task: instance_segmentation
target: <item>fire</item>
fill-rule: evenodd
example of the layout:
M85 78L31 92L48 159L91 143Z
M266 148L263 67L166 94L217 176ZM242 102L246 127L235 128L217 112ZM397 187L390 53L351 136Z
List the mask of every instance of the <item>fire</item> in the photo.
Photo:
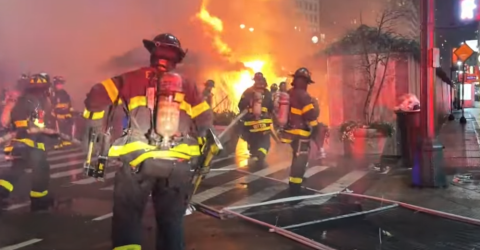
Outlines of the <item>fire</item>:
M215 50L221 55L225 55L230 62L242 62L246 69L241 71L221 72L215 72L214 77L217 83L216 96L220 96L222 100L226 96L228 96L228 105L223 105L224 109L232 110L235 111L238 103L243 92L253 84L253 80L252 79L255 72L262 72L269 84L274 83L278 83L285 80L287 78L275 76L274 61L269 55L236 55L229 45L222 40L222 33L224 30L223 22L220 18L213 16L207 11L208 0L203 0L200 11L195 16L201 21L205 28L207 33L211 36Z

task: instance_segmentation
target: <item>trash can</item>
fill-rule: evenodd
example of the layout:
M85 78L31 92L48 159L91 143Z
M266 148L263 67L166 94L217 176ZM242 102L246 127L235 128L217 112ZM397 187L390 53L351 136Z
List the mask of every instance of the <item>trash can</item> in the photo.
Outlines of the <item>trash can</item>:
M395 112L397 116L397 124L400 142L401 155L404 167L409 168L413 167L414 163L414 157L416 152L418 152L420 146L419 142L421 134L420 125L420 110L405 111L399 110Z

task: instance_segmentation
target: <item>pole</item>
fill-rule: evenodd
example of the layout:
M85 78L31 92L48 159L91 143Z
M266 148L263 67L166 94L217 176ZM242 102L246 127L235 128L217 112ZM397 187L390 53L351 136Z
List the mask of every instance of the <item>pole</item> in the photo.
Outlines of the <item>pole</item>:
M465 99L464 91L465 85L466 71L468 70L465 65L465 63L462 63L462 77L461 100L461 109L462 115L459 121L460 121L460 124L465 124L467 123L466 119L464 115L464 97Z
M422 22L421 29L421 74L420 95L421 109L420 113L421 139L421 150L417 147L413 170L412 171L412 185L419 187L442 187L446 186L446 177L443 171L443 146L435 139L435 77L434 73L433 62L428 60L433 53L434 43L435 21L434 12L435 14L435 0L421 0L421 16Z
M450 113L448 117L448 120L451 121L455 119L454 115L453 114L453 107L454 95L453 91L454 85L453 87L454 82L453 77L453 73L455 69L453 60L451 60L450 75L450 79L452 83L452 85L450 85L450 99L449 97L450 103ZM453 57L452 55L451 58Z

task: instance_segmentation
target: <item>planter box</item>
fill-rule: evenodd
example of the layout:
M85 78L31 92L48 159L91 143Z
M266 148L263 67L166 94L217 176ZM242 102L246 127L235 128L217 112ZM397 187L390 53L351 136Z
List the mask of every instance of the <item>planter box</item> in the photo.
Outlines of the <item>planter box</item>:
M387 137L380 133L374 129L365 129L361 128L354 131L354 136L355 140L353 142L349 141L344 141L344 147L345 155L355 158L360 158L376 156L380 157L383 153Z

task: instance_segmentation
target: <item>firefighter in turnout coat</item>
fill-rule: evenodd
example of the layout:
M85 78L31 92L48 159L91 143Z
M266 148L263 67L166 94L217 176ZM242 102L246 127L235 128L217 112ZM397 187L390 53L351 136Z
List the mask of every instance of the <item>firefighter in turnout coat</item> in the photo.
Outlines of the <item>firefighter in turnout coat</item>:
M114 142L108 152L108 157L118 157L123 164L122 168L115 174L114 198L111 239L115 250L124 250L141 249L143 212L150 194L151 194L156 215L157 231L157 249L180 250L184 249L183 220L191 190L191 169L200 155L200 147L204 142L206 131L213 127L213 113L209 106L203 99L195 84L174 71L177 64L181 62L186 54L177 38L171 34L159 34L152 40L143 40L144 47L150 52L150 66L142 68L107 79L97 84L91 89L86 98L84 116L88 121L88 128L92 131L104 131L109 127L108 122L112 105L123 105L129 119L126 133Z
M317 119L319 115L319 110L315 106L315 101L307 92L307 88L309 84L314 83L311 78L311 74L307 68L299 68L293 75L292 88L288 90L289 100L289 104L288 121L283 130L281 142L290 144L293 152L292 163L290 170L289 184L292 191L297 192L301 190L303 179L308 163L311 138L316 138L319 131ZM279 107L280 110L285 107Z
M57 76L53 78L54 91L53 89L52 101L53 111L52 116L55 121L55 125L56 129L62 133L69 135L74 135L74 121L72 113L73 109L70 96L64 88L65 81L63 77ZM71 145L71 142L66 141L62 141L57 147L62 147Z
M248 109L248 112L245 116L243 122L244 129L242 135L243 139L247 142L251 156L249 164L264 164L270 145L270 133L272 121L273 103L272 97L270 92L267 88L266 80L261 72L257 72L254 76L254 85L244 91L238 104L239 110L243 110Z
M30 197L31 201L30 206L32 212L48 210L54 201L49 194L49 182L50 176L45 145L48 136L44 134L28 134L27 129L36 127L41 128L45 127L44 117L47 112L51 112L48 98L48 90L50 87L50 82L47 74L37 74L31 76L29 83L25 88L16 103L11 112L11 123L13 128L17 134L10 145L13 158L12 166L0 175L0 203L5 207L7 203L6 199L13 190L17 181L22 175L26 168L31 168L32 172Z

